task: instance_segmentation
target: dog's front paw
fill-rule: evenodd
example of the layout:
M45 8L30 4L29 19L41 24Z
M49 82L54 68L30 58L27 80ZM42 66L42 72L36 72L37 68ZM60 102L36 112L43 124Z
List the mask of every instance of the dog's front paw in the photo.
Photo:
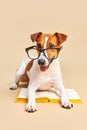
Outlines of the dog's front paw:
M73 103L72 105L69 100L62 100L61 102L61 106L66 109L71 109L73 107Z
M36 106L36 104L34 103L32 104L28 103L25 108L26 111L29 112L33 112L37 111Z
M17 89L17 84L15 83L13 83L10 87L11 90L13 90Z

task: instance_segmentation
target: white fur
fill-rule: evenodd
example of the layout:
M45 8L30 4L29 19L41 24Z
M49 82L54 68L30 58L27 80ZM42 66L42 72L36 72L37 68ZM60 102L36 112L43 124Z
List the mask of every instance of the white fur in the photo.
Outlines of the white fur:
M47 41L48 41L48 37L45 38L44 49L46 49Z
M34 64L31 70L30 71L29 73L28 71L29 78L31 79L28 87L29 91L28 92L29 99L28 101L28 105L26 106L26 110L28 111L32 111L29 109L32 108L34 112L36 110L35 95L36 90L46 90L50 88L52 86L54 86L58 95L60 96L62 106L71 108L71 104L68 99L66 94L65 91L63 83L60 69L59 60L57 59L55 59L51 64L49 68L46 72L42 72L37 70L38 66L36 62L34 62Z
M57 93L60 97L61 103L62 106L66 108L71 108L72 106L70 102L67 97L67 94L66 94L62 79L60 68L59 61L59 59L55 59L51 64L48 70L44 72L41 72L39 69L39 65L38 65L36 60L35 60L31 69L28 73L27 71L27 75L29 76L30 81L28 85L28 104L26 106L26 111L27 111L31 112L36 111L35 93L37 89L38 91L38 89L41 90L46 90L50 88L52 86L54 86ZM25 60L22 64L22 65L18 71L16 75L16 79L17 81L18 80L17 78L24 72L25 66L28 64L26 63L30 61L29 60ZM16 81L15 82L11 88L15 89L16 87L17 89Z
M45 60L45 64L43 65L47 66L49 64L48 60L44 55L42 51L40 54L39 60L40 59L44 59ZM44 45L44 49L46 49L48 38L47 36L45 39ZM47 54L46 53L46 55L47 55Z
M28 102L26 106L26 111L32 112L36 111L36 109L35 94L36 90L46 90L50 88L52 86L54 86L57 94L60 96L61 104L64 108L71 108L72 106L72 105L67 97L67 94L66 94L62 79L60 67L59 62L59 58L58 58L54 60L53 61L50 65L48 69L44 72L40 71L39 66L37 61L36 59L33 63L33 65L30 70L31 71L27 71L27 74L30 80L28 86ZM12 84L11 89L16 89L17 87L17 83L21 75L24 74L27 64L31 61L29 58L22 62L20 69L19 67L19 69L16 74L15 80L16 81ZM48 65L49 63L45 56L44 56L42 52L39 58L40 60L40 58L44 58L45 60L45 65ZM44 48L46 48L46 44L47 44L48 37L46 37L44 45Z

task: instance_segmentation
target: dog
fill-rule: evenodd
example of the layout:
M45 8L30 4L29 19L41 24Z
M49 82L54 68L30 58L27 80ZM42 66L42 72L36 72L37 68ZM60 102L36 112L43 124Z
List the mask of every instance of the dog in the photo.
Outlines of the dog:
M25 49L27 53L29 58L25 59L18 70L17 70L15 78L15 82L11 85L10 89L14 90L15 89L17 88L20 81L25 82L25 81L28 82L28 102L26 106L25 110L29 112L34 112L38 109L36 107L35 96L35 92L38 90L47 90L52 86L54 87L57 94L60 98L61 106L64 108L69 109L73 107L73 105L69 100L67 96L67 94L64 87L61 73L59 61L59 51L61 50L62 44L67 39L67 35L60 33L56 32L53 34L44 34L41 32L36 32L38 33L31 34L30 37L33 43L34 42L35 44L36 45ZM35 57L29 57L28 51L34 50L36 53Z

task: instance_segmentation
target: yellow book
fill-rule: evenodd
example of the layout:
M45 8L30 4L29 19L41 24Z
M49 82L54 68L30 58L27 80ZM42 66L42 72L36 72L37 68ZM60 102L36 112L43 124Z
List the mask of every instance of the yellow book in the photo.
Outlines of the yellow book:
M58 95L56 93L54 89L53 91L53 87L52 89L44 91L37 91L36 94L36 102L39 103L49 103L47 102L52 103L60 103L60 99ZM69 99L72 103L82 103L82 101L77 92L73 89L66 89L66 92ZM27 93L28 92L27 88L22 88L19 93L18 96L17 96L15 101L18 102L28 102L28 100L27 96L28 98Z

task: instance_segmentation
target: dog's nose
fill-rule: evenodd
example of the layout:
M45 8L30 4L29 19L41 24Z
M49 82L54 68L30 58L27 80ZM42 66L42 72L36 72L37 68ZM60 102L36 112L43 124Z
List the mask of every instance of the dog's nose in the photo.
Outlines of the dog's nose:
M43 59L39 59L38 62L39 65L44 65L45 64L45 60Z

